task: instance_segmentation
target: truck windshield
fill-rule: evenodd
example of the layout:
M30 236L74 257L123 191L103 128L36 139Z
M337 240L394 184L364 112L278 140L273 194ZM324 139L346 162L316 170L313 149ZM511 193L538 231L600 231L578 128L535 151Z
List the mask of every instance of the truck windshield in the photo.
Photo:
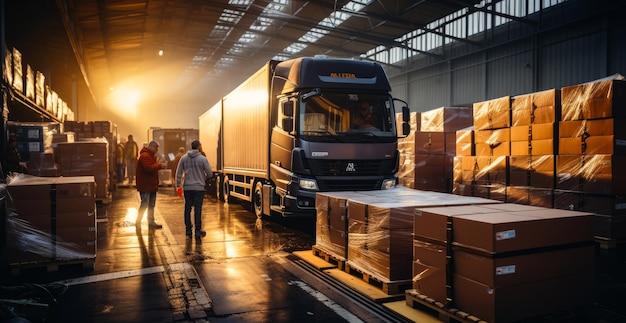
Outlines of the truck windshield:
M360 138L370 141L387 141L391 139L396 139L392 101L388 95L383 94L323 92L319 95L310 97L300 104L299 133L309 141L353 141Z

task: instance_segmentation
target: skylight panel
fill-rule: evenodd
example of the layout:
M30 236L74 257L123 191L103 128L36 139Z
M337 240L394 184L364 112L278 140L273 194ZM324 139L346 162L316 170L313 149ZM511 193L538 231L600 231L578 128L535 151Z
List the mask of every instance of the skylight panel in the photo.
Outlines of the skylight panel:
M229 9L224 9L219 19L219 22L226 23L237 24L243 15L243 12L238 11Z

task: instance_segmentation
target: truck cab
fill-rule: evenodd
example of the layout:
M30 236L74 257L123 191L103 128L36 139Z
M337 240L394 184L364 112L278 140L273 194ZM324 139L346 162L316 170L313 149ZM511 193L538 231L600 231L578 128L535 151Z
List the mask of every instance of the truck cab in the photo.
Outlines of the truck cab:
M285 216L309 216L315 214L315 195L316 191L372 190L387 189L396 185L399 155L397 148L398 133L408 134L408 107L402 106L404 122L399 132L396 126L394 100L390 94L390 86L381 66L376 63L352 60L317 58L301 58L277 64L272 77L272 117L274 126L271 131L270 150L270 168L269 181L263 184L264 191L254 198L263 199L254 203L256 212L267 214L278 212Z

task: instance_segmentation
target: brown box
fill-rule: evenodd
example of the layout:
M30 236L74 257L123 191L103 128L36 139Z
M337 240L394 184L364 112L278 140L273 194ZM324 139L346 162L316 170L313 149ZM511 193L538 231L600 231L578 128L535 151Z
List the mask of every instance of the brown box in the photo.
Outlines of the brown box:
M459 275L454 275L454 302L456 308L488 322L498 323L505 322L513 322L546 315L593 304L594 300L595 279L594 272L582 272L573 275L557 277L552 279L533 281L524 284L501 286L491 286L480 283Z
M415 151L414 149L416 155L423 154L445 154L445 133L441 132L416 132L415 135Z
M70 212L58 212L56 216L56 222L57 228L82 227L96 227L96 213L95 209L92 211Z
M477 130L474 132L475 148L475 152L476 156L507 156L511 154L510 141L510 128L502 128L504 129L484 130Z
M456 156L474 156L475 154L474 132L473 129L465 129L456 131L456 141L455 148Z
M463 164L463 171L472 172L473 181L477 184L485 185L496 184L508 185L509 160L509 156L499 156L495 157L487 156L476 156L473 164L469 161Z
M442 245L434 244L414 239L412 280L413 282L412 287L420 293L432 298L441 303L446 303L447 293L446 266L447 260L446 247Z
M480 130L497 129L510 127L511 123L511 98L508 96L479 102L473 104L474 126L474 130Z
M452 256L455 274L457 274L488 286L508 286L544 280L586 272L595 272L595 245L591 242L582 246L578 245L556 249L548 248L534 252L504 256L498 256L494 257L465 250L461 248L455 248Z
M538 210L532 211L488 213L458 216L453 219L454 240L455 244L481 252L489 254L538 248L582 242L593 241L593 213L543 208ZM561 233L567 231L567 235Z
M509 169L510 178L508 183L512 186L527 186L539 188L555 188L555 161L556 159L554 155L542 155L538 156L510 156Z
M460 129L472 126L473 122L473 112L471 107L441 107L420 113L421 115L420 132L454 132Z
M506 203L513 203L527 205L538 206L548 208L554 208L554 197L553 193L554 189L550 188L538 188L530 186L506 186Z
M349 233L348 238L348 263L351 267L359 270L383 282L407 280L411 278L412 269L411 265L412 247L411 249L412 239L411 230L403 229L392 230L388 229L371 230L368 226L367 233Z
M512 124L514 126L518 126L543 123L554 123L560 119L560 90L554 89L538 92L513 97L511 102Z
M626 129L618 126L625 123L626 120L609 118L607 119L566 121L559 122L559 154L611 154L626 155Z
M626 193L626 183L621 179L626 178L626 169L618 166L626 163L626 156L604 155L561 155L557 156L556 170L557 176L556 189L569 190L580 192L603 194L621 194Z
M554 207L558 209L574 210L604 215L626 215L626 197L621 194L610 195L587 193L575 191L554 189Z
M626 81L610 79L608 80L603 80L565 87L561 88L562 106L562 120L566 121L573 120L594 119L618 117L626 117L626 112L623 108L626 104Z
M430 241L434 241L438 243L447 243L448 232L447 228L448 221L453 221L453 217L468 215L488 213L517 212L527 210L537 210L537 207L511 204L503 204L502 207L496 206L492 207L480 203L468 204L467 205L457 206L452 205L448 206L421 208L416 208L414 219L413 233L417 239L424 239Z

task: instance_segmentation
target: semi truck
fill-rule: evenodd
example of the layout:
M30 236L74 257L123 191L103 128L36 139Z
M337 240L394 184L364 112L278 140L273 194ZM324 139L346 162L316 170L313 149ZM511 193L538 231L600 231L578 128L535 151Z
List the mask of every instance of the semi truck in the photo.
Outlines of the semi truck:
M406 102L391 97L391 87L382 66L378 63L361 60L321 57L296 58L284 61L270 61L199 116L199 137L213 171L217 198L227 202L237 199L249 202L258 217L277 215L285 217L315 216L315 197L317 191L376 190L392 188L397 184L399 154L397 145L398 137L409 134L409 111ZM401 124L396 125L395 103L401 106Z

